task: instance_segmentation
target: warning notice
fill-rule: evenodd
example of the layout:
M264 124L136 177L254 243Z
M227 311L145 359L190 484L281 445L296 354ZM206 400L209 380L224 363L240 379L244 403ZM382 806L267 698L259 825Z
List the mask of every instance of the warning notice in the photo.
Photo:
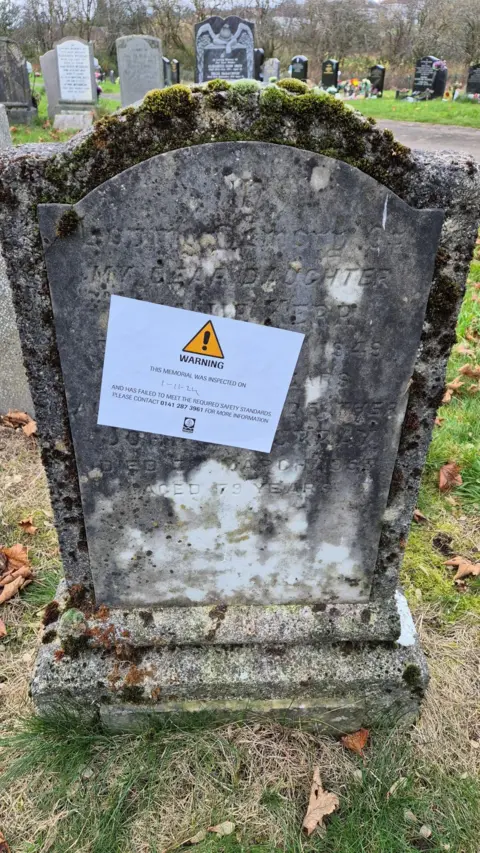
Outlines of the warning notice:
M304 337L299 333L195 312L113 295L111 299L98 419L99 424L266 452L270 450Z

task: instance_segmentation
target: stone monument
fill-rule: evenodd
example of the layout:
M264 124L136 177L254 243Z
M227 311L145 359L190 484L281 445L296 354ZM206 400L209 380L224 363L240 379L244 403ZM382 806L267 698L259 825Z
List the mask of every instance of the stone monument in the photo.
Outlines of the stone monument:
M376 97L383 97L383 93L385 84L385 66L377 64L371 67L369 77L372 89L372 94L376 95Z
M480 95L480 64L475 64L470 66L468 72L468 76L466 90L466 94L476 95Z
M327 89L333 87L338 88L339 70L339 62L334 59L327 59L322 64L322 73L321 84L324 89Z
M267 83L273 78L276 80L280 79L280 62L278 58L270 58L265 60L263 74L263 82Z
M235 80L245 78L254 78L255 74L254 49L254 24L235 15L231 15L224 19L218 16L212 16L195 25L195 47L196 63L195 82L202 83L212 79L221 78L227 80Z
M5 104L10 124L22 124L29 123L37 116L37 110L32 98L25 58L17 44L7 37L0 37L0 104Z
M414 80L412 88L414 94L426 95L434 98L443 96L445 92L448 73L446 66L441 60L433 56L425 56L417 61L415 67Z
M54 125L57 129L83 129L93 122L93 110L97 102L97 91L94 68L93 53L93 44L79 38L67 37L56 44L55 48L57 64L59 97Z
M303 55L298 55L292 58L291 65L291 74L292 78L301 80L305 82L308 77L308 58Z
M40 57L40 64L46 92L48 105L48 113L49 119L53 122L58 111L58 107L60 99L60 88L56 50L53 49L48 51Z
M4 104L0 104L0 150L11 146L12 144L8 116L6 108Z
M128 35L117 39L116 45L122 105L127 106L142 99L149 90L163 88L164 84L162 53L162 45L160 39L151 36L137 35Z
M220 123L209 93L177 86L148 94L140 106L64 146L14 149L0 175L0 191L10 204L0 209L0 232L17 315L27 365L67 582L51 605L32 686L33 701L42 714L61 701L75 701L101 714L107 723L127 725L146 712L255 710L310 719L337 732L357 729L388 713L412 719L428 680L426 667L397 577L445 374L480 214L479 169L470 158L408 152L389 135L339 104L328 112L323 94L290 94L278 86L247 93L224 89ZM339 160L317 153L334 135ZM306 131L299 99L308 97L309 123ZM360 148L362 171L345 162ZM241 141L254 127L258 141ZM270 111L272 122L259 122Z

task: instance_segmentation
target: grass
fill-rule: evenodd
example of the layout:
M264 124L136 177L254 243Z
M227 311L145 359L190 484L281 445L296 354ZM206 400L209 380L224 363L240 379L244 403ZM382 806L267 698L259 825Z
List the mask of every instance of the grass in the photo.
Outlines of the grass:
M430 123L445 125L454 125L468 127L480 127L480 104L476 102L461 102L445 101L438 99L413 103L395 99L395 92L386 90L382 99L360 99L349 102L365 115L374 117L376 119L389 119L399 121L404 121Z
M412 525L402 575L431 669L431 684L419 723L410 731L379 729L374 731L363 762L337 742L255 716L220 725L207 716L160 720L139 735L110 733L63 708L47 719L33 718L27 693L42 605L49 599L59 574L58 550L45 481L34 439L0 428L0 541L7 546L19 540L29 545L37 579L23 595L6 604L0 612L9 632L0 644L0 724L4 732L1 753L0 825L14 853L155 853L183 849L183 842L199 831L226 820L234 822L236 831L221 839L211 832L193 848L200 853L408 853L416 851L479 853L480 823L479 621L480 581L473 578L455 586L451 569L444 564L450 551L478 560L480 393L465 384L440 411L441 425L435 428L418 503L428 521ZM480 278L480 258L472 263L469 285L458 324L458 343L448 365L448 379L453 379L464 364L480 364L480 303L475 299ZM319 764L324 787L340 796L340 810L329 818L326 833L307 838L300 833L314 765ZM438 469L449 460L459 463L464 485L448 494L438 491ZM31 513L40 531L32 537L22 532L17 523ZM468 343L471 355L457 351Z

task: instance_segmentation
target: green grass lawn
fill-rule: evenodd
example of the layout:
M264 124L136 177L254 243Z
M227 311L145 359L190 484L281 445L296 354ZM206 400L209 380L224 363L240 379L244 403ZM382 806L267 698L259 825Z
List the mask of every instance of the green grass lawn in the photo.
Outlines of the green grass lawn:
M438 99L415 103L409 103L395 99L394 91L386 91L382 99L360 99L348 102L365 115L374 117L376 119L389 119L393 120L430 123L471 127L480 127L480 104L476 102L460 102L445 101Z

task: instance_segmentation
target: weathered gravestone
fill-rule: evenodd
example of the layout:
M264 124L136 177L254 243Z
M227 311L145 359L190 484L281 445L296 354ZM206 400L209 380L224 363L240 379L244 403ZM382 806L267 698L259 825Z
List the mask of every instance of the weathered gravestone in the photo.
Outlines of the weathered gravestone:
M327 59L322 64L322 74L321 83L322 87L326 89L332 87L338 88L339 68L339 61L332 59Z
M254 78L255 74L254 51L254 24L232 14L225 19L218 16L212 16L195 26L195 43L196 65L195 80L198 84L212 79L221 78L227 80L235 80L245 78Z
M58 111L58 106L60 99L60 88L57 59L56 50L54 49L48 51L40 57L40 65L47 97L48 107L48 115L50 120L53 121Z
M37 110L33 102L25 59L18 45L9 38L3 37L0 40L0 103L4 104L11 124L29 123L37 116Z
M382 65L375 65L370 68L369 78L372 88L372 93L378 97L383 97L383 93L385 84L385 67Z
M263 74L263 82L267 83L273 78L276 80L280 79L280 62L278 58L270 58L265 60Z
M59 534L68 589L51 608L31 691L39 711L68 698L100 710L106 720L128 722L141 711L258 709L307 716L337 731L355 729L388 712L415 714L426 682L426 669L404 598L398 589L398 573L451 347L480 212L478 166L458 156L413 154L358 115L325 111L324 96L289 95L272 87L245 95L225 90L220 131L210 94L179 87L147 94L142 106L52 153L50 146L13 151L0 175L0 191L10 204L0 212L0 227L24 351L26 359ZM361 143L361 164L384 183L346 163L312 151L334 134L340 157L354 157ZM260 142L222 142L222 134L248 135L269 108L276 120ZM266 405L285 383L286 399L272 446L262 439L273 415ZM301 348L290 385L285 372L285 352L292 336ZM302 123L301 97L309 97L309 129ZM240 334L250 343L232 353L232 340ZM264 397L256 409L249 402L254 389ZM268 144L271 131L282 145ZM172 151L172 122L178 149Z
M256 80L262 80L262 70L264 62L265 53L264 49L260 48L256 48L254 51L254 76Z
M291 74L292 78L301 80L306 82L308 75L308 58L303 55L298 55L292 58L291 65Z
M480 95L480 64L476 64L469 67L467 80L466 93L474 95Z
M172 78L172 72L171 61L167 57L163 56L162 58L163 64L163 71L165 86L171 86L173 81Z
M0 104L0 150L4 148L10 147L12 143L9 124L7 111L4 104Z
M93 111L97 101L97 91L94 68L93 55L93 44L78 38L67 37L56 44L55 48L57 64L59 97L56 113L55 126L62 130L71 127L75 129L82 129L92 121Z
M122 105L127 106L142 99L149 90L164 88L164 79L162 55L162 45L160 39L150 36L134 35L117 38L116 45Z
M412 89L414 93L425 94L433 98L439 97L443 97L446 87L448 73L447 69L442 61L436 57L432 56L424 56L416 62Z
M176 59L172 59L171 62L172 76L172 80L173 84L180 84L181 80L181 73L180 62Z

